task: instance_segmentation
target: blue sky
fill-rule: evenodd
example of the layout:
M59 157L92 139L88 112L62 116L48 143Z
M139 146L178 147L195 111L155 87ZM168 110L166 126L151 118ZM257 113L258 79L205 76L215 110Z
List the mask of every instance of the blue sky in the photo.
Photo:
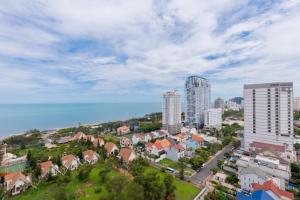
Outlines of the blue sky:
M214 0L170 0L166 1L152 0L89 0L15 0L5 1L0 0L0 49L0 103L48 103L71 102L160 102L162 93L168 90L177 89L183 94L184 79L190 75L201 75L212 81L212 99L220 96L226 99L235 96L242 96L243 83L251 83L285 81L294 81L295 96L300 96L300 2L296 0L277 1L273 0L230 0L226 1Z

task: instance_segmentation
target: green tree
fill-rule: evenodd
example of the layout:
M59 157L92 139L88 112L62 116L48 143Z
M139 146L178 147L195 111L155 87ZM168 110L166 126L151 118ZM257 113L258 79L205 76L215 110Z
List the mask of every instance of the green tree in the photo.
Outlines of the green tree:
M179 178L182 180L184 180L184 175L185 165L183 161L183 159L179 159Z
M175 200L175 192L176 188L174 184L174 180L173 176L172 176L168 174L167 174L164 179L164 184L166 192L165 193L165 200Z
M109 199L112 200L119 200L121 197L121 193L125 187L128 183L128 180L123 176L115 176L110 179L106 185L106 188L109 194Z
M239 180L236 174L232 173L226 178L226 182L232 184L233 185L237 183L238 183Z
M144 191L143 187L137 184L137 183L133 181L126 185L126 186L123 190L121 194L121 200L144 200Z
M79 171L78 176L78 177L80 181L85 181L87 180L92 169L91 166L85 165L84 166L83 165Z
M137 184L141 185L144 189L144 199L151 200L157 200L162 199L165 193L165 188L163 184L161 183L159 175L155 172L152 172L145 175L140 175L134 178L134 180Z

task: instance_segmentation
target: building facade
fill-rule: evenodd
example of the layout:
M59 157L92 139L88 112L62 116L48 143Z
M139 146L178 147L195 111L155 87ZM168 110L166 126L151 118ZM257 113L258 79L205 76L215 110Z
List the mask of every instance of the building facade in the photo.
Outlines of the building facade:
M245 119L244 134L245 150L248 152L254 142L258 142L273 145L283 146L287 152L293 152L293 112L292 108L293 92L293 83L289 82L279 83L252 84L248 85L244 85L244 121Z
M295 111L300 111L300 97L296 97L294 98L293 109Z
M174 134L180 132L181 126L181 111L180 98L180 94L176 91L170 91L163 94L162 116L162 121L163 129L168 131L170 134Z
M224 113L224 99L223 99L220 97L216 99L214 105L215 108L221 108L222 109L222 113Z
M197 76L191 76L186 79L185 86L185 115L186 119L185 120L187 124L191 125L195 125L196 127L200 127L204 125L205 111L209 109L210 107L211 87L210 83L207 79Z
M205 113L205 126L209 128L213 128L220 129L222 126L222 109L220 108L210 108L212 109L208 109Z

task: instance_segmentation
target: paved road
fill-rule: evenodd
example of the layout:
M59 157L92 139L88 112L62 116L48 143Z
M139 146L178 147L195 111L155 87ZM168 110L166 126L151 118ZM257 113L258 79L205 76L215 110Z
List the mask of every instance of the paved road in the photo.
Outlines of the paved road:
M211 169L217 165L218 160L223 160L224 158L224 153L230 151L230 149L233 147L230 145L228 145L219 152L217 156L216 156L212 159L208 161L203 169L202 168L200 172L198 172L190 178L190 181L197 185L204 185L207 177L211 174Z

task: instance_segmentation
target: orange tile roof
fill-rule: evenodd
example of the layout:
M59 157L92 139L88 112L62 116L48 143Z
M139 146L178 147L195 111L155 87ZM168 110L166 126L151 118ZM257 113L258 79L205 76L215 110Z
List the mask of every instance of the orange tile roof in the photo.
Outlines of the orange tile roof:
M124 159L125 162L129 162L130 160L129 159L132 154L133 153L135 152L131 149L127 148L121 148L120 153L119 154L123 161Z
M261 185L257 183L252 183L252 187L255 191L258 190L263 190L267 191L269 190L273 192L273 193L279 197L285 197L292 200L294 199L294 194L290 192L280 189L279 187L274 184L272 180L269 180L265 182L263 183L265 184Z
M197 142L203 142L204 141L203 137L200 136L196 134L192 134L192 140L193 140Z
M161 144L163 148L167 148L171 146L171 144L167 139L163 139L161 142Z
M8 183L7 184L7 190L11 190L14 186L17 181L21 179L23 181L28 184L29 183L30 183L28 179L27 179L25 175L20 172L14 172L12 173L6 174L4 177L4 182Z
M111 153L114 147L116 147L116 145L115 144L111 142L107 142L104 147L108 153Z
M118 126L117 131L128 131L129 129L129 127L124 125L124 126L119 127Z
M62 162L66 162L65 163L64 165L68 168L69 168L73 160L76 160L75 156L74 156L70 154L71 155L66 155L62 157Z
M163 148L160 140L156 140L154 144L158 150L161 150Z
M181 152L184 151L184 147L182 145L178 144L177 144L173 146L176 150L177 152Z
M48 174L50 169L54 166L52 162L53 161L48 161L40 163L41 169L41 175L44 176Z
M94 157L96 154L96 152L92 150L87 150L83 152L83 155L84 159L89 160L87 161L92 161Z

